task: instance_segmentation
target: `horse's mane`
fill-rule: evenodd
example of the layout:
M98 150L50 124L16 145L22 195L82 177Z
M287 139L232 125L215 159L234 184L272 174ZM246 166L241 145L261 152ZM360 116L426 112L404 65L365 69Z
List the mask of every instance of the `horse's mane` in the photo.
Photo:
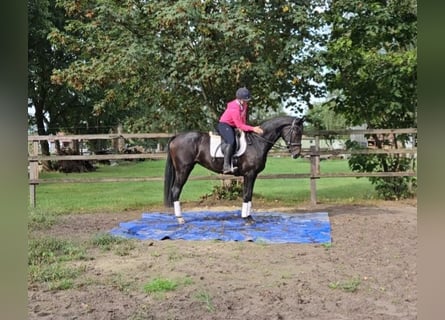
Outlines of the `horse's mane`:
M282 125L286 125L290 124L294 121L295 117L291 116L279 116L265 121L260 125L263 130L267 131L272 129L276 129L278 127Z

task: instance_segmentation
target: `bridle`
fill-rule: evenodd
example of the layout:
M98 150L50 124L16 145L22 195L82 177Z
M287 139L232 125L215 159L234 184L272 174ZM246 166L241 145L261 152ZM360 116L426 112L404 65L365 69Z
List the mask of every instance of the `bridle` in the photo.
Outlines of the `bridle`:
M301 142L297 143L298 142L292 142L292 133L297 130L301 132L301 129L297 123L297 118L295 118L290 126L290 128L287 133L283 136L283 140L284 140L288 149L290 149L290 147L301 147ZM260 135L255 135L264 141L272 145L276 142L272 141L271 141L267 139ZM304 117L300 119L299 119L298 123L304 121ZM289 139L286 141L287 137Z
M297 125L297 118L295 118L292 123L289 130L288 131L283 137L283 139L285 142L287 146L287 148L294 147L301 147L301 141L299 142L292 142L292 138L294 131L300 131L301 134L301 129L299 125ZM299 122L302 122L303 120L304 119L300 119Z

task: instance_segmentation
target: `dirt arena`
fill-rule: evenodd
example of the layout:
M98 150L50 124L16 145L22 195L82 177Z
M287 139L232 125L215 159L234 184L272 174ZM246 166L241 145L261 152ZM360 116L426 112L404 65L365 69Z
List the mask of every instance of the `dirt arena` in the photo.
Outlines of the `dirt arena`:
M301 213L325 211L329 213L332 232L332 244L271 244L244 242L193 241L135 241L128 255L121 255L112 250L106 251L89 245L86 253L91 259L68 262L73 265L82 267L83 273L75 279L75 287L67 290L49 290L46 284L31 284L28 291L29 305L29 319L239 319L247 320L296 319L338 320L345 319L398 319L402 320L417 319L417 280L416 259L418 243L417 232L417 203L413 200L401 202L380 202L364 205L330 205L302 206L298 208L274 208L274 211ZM89 214L61 216L49 230L35 231L32 237L49 236L85 244L96 234L109 231L123 221L138 219L142 212ZM174 290L159 294L143 292L144 285L154 278L174 279L179 285ZM217 208L233 210L238 208L231 206ZM183 210L195 209L190 205Z

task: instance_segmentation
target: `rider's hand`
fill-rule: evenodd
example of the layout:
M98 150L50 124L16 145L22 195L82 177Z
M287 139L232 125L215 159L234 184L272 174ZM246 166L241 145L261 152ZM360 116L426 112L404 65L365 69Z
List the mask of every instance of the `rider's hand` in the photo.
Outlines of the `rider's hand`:
M259 126L255 126L257 127L254 127L253 131L258 134L262 135L263 133L263 129Z

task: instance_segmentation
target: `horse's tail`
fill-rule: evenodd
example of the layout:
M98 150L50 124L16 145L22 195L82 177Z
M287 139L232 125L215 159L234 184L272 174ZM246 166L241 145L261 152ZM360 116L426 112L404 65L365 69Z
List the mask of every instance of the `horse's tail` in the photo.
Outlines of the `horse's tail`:
M167 156L165 168L164 181L164 206L168 207L172 207L173 205L172 193L172 189L175 179L175 172L172 161L169 147L171 139L167 146Z

